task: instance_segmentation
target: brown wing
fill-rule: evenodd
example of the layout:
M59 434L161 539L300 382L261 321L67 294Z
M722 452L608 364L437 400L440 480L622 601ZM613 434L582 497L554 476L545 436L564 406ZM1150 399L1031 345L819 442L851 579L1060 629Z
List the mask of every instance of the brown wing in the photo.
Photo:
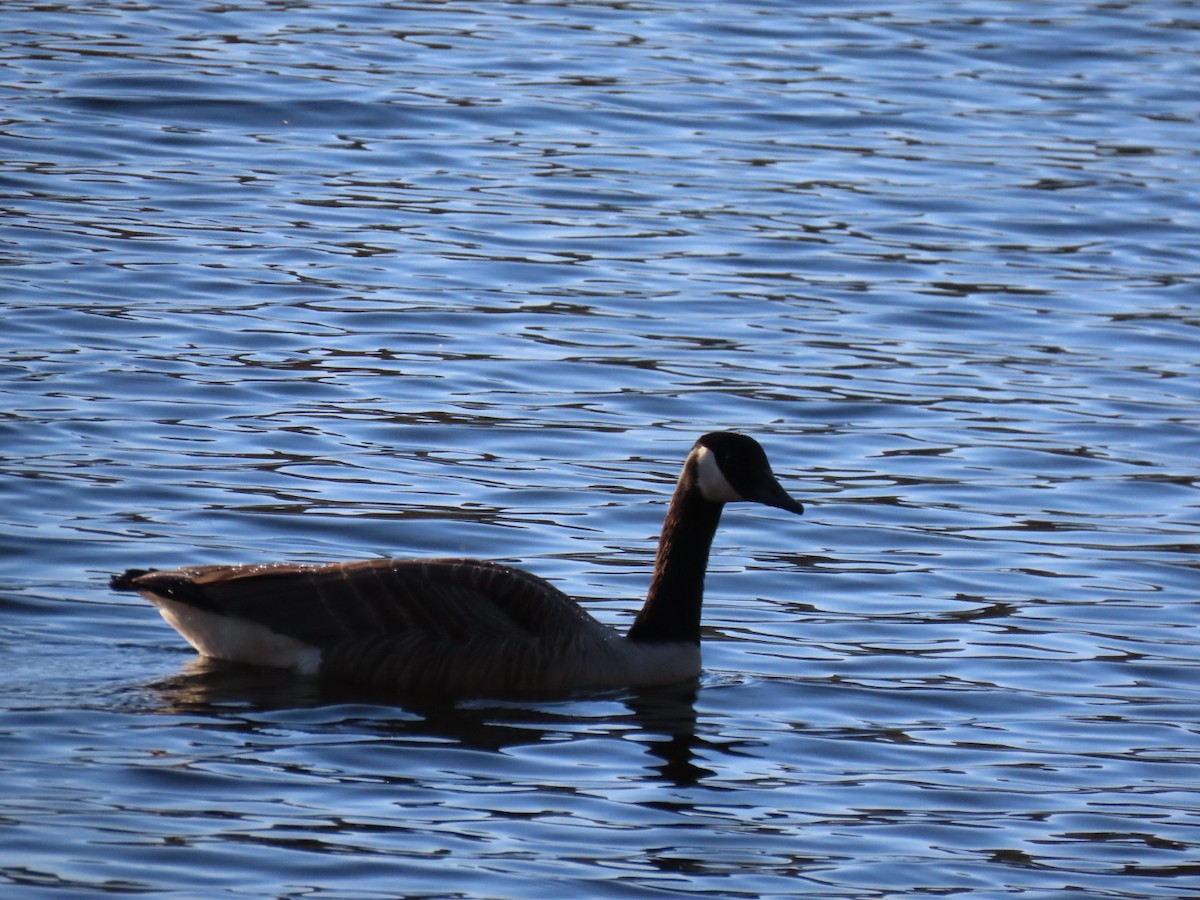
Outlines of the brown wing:
M134 589L179 601L206 611L254 622L315 647L326 648L347 640L391 637L460 644L484 637L495 640L560 635L599 624L576 603L546 581L519 569L477 560L447 559L400 561L383 559L313 566L289 564L187 567L169 571L131 572L114 579L114 586Z

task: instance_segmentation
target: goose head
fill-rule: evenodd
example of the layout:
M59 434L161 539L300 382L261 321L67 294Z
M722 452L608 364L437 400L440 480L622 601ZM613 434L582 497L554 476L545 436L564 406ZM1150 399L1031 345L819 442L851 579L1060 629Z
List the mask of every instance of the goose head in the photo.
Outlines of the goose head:
M734 432L712 432L702 436L692 448L691 455L695 464L696 486L704 500L718 504L741 501L755 502L799 514L803 514L804 506L787 494L774 475L764 450L753 438Z

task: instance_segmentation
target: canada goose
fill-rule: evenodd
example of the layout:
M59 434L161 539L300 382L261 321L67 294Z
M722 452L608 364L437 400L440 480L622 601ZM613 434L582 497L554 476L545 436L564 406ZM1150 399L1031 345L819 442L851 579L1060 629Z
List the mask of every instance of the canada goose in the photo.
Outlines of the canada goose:
M281 564L185 567L169 571L131 569L111 579L113 589L139 591L199 653L225 660L291 669L335 682L404 695L506 695L563 693L575 690L664 685L695 677L700 671L700 619L704 578L710 547L725 502L748 500L800 514L804 507L781 488L760 445L749 436L716 431L702 436L689 451L666 515L647 598L626 636L599 622L557 588L528 572L495 563L468 559L374 560L320 565Z

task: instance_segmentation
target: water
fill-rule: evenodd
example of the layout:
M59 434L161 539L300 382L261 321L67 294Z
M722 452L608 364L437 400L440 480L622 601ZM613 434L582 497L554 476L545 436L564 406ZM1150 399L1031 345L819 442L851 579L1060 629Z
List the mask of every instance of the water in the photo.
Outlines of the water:
M0 78L0 368L0 891L5 897L146 894L182 897L888 897L933 895L1138 898L1200 895L1200 717L1196 494L1200 24L1195 3L549 3L5 3ZM709 572L704 674L698 689L416 711L198 659L144 602L108 591L106 575L130 566L462 553L517 562L562 584L612 624L627 625L640 600L670 484L692 439L718 426L759 436L786 487L809 504L804 520L756 507L727 511Z

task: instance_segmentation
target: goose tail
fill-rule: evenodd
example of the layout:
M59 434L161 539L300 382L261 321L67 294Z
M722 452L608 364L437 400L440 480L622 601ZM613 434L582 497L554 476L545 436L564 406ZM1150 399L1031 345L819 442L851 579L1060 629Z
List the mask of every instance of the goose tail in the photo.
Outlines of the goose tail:
M158 570L154 569L128 569L124 572L119 574L115 574L110 577L110 586L113 590L126 591L137 591L136 579Z

